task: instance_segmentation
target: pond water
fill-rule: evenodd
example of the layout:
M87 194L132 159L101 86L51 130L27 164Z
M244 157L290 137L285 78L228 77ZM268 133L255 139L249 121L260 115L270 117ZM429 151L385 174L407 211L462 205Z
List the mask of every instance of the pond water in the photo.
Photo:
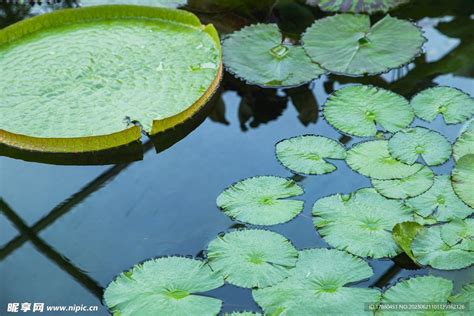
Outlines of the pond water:
M338 172L317 176L295 176L285 169L275 159L274 144L282 139L303 134L318 134L343 141L348 147L360 141L340 134L329 125L318 111L330 92L350 83L369 83L393 90L409 98L418 91L436 84L454 86L474 96L474 8L471 1L417 1L411 6L395 11L393 15L418 21L428 39L424 53L407 67L379 76L364 78L324 76L309 85L287 90L263 89L246 85L227 74L222 85L221 99L206 120L186 137L158 155L153 149L147 150L143 160L127 164L100 166L62 166L23 161L4 157L0 157L0 193L1 197L0 230L0 276L0 308L4 312L8 302L43 302L48 305L100 305L98 315L108 315L107 309L101 303L102 290L117 274L146 259L170 255L202 256L207 244L219 234L244 225L231 220L216 207L215 199L222 190L239 179L257 175L274 175L293 178L305 188L303 212L289 223L269 227L290 239L297 248L328 247L315 230L311 218L311 208L316 199L339 192L347 193L370 185L369 179L354 172L344 162L336 161ZM384 287L410 275L438 274L455 281L455 293L466 283L474 281L473 267L451 272L428 269L408 270L390 260L368 260L375 272L370 279L356 285L361 287L374 286ZM260 311L251 296L251 290L226 285L207 294L224 300L223 311L243 310ZM276 7L268 17L292 29L299 29L299 25L289 25L287 17L297 15L318 17L323 14L305 6L298 6L301 12L288 4ZM226 32L240 24L254 21L255 16L231 14L228 23L222 24L222 14L205 14L201 16L206 22L216 19L216 25ZM432 123L418 121L414 124L438 130L454 142L462 125L447 125L439 118ZM4 26L25 16L25 12L0 16ZM454 163L450 161L432 169L438 174L449 173ZM3 5L3 13L13 9Z

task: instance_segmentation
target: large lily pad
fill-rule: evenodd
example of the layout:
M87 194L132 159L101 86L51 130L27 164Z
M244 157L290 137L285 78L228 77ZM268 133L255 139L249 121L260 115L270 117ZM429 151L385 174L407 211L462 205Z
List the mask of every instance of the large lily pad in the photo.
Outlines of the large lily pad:
M318 63L330 72L351 75L376 74L385 72L392 68L397 68L408 63L421 52L421 48L425 40L420 29L409 21L401 20L388 15L371 26L369 16L363 15L337 14L316 21L303 35L304 48L313 61Z
M455 167L452 172L452 186L457 196L461 198L466 204L473 208L474 208L474 154L469 154L464 156L458 160ZM471 211L472 214L472 208Z
M413 214L400 201L386 199L373 189L361 189L348 196L338 194L320 199L314 204L312 212L314 219L314 223L318 231L327 243L333 247L347 251L358 256L378 258L392 257L400 253L400 249L392 238L392 228L398 223L413 220Z
M149 6L168 7L175 8L179 6L187 4L187 0L79 0L80 5L83 6L106 5L134 5Z
M296 267L291 273L290 277L275 286L254 290L252 293L255 300L263 309L266 315L312 315L347 314L347 311L351 311L351 315L368 315L363 306L365 302L378 302L380 298L380 293L377 289L365 288L353 288L344 286L368 278L373 274L372 270L366 262L343 251L331 249L307 249L300 252Z
M451 247L469 251L474 251L474 218L468 218L463 220L455 219L448 223L441 226L441 235L442 239L445 243Z
M464 218L472 214L474 210L462 202L456 195L453 190L449 176L445 175L440 175L435 177L433 186L426 192L416 197L408 199L406 202L407 205L413 208L415 212L424 217L430 216L431 215L439 221L447 221L454 218Z
M296 173L307 174L322 174L329 173L337 169L333 164L326 161L326 159L345 159L346 155L345 148L338 142L329 138L313 135L304 135L294 137L281 141L276 144L276 155L281 164Z
M394 240L411 259L416 263L416 259L413 254L411 248L411 244L417 233L423 229L423 225L416 222L402 222L404 223L399 223L394 226L392 232L392 236Z
M425 166L414 174L409 176L405 178L388 180L382 180L372 179L372 184L375 189L382 195L388 198L399 199L404 199L417 196L425 192L430 189L434 182L434 175L433 171L429 168Z
M409 0L343 0L309 0L308 2L317 4L323 11L336 12L352 12L356 13L363 12L371 14L377 12L387 12L392 9L402 4L409 2Z
M429 265L435 269L450 270L454 270L468 267L474 263L474 251L467 251L455 246L450 246L444 242L441 234L442 226L432 226L421 230L415 237L412 243L411 248L416 261L424 265Z
M346 163L354 170L361 174L375 179L384 180L405 178L414 174L422 169L423 165L419 164L407 165L397 160L390 155L388 148L388 141L384 140L376 140L372 141L368 141L357 144L347 152Z
M182 257L168 257L148 261L135 266L130 270L121 274L111 283L107 287L104 293L105 303L112 313L123 316L132 315L217 315L221 308L222 302L214 298L195 294L208 291L222 286L224 282L222 277L210 269L208 265L201 261Z
M442 135L429 129L421 127L416 127L414 128L408 128L398 132L390 138L388 146L390 154L395 158L407 164L413 164L421 156L427 165L438 165L447 161L451 155L452 150L450 142Z
M244 28L231 34L223 40L224 59L227 69L241 78L252 84L256 84L262 86L292 86L301 84L312 80L325 72L306 55L302 47L283 42L282 36L276 24L256 24Z
M417 116L427 121L433 121L440 113L444 118L445 122L448 124L454 124L463 122L471 118L474 114L474 99L460 90L449 87L436 87L423 90L412 98L411 103L416 115Z
M209 264L213 270L222 275L226 281L237 286L249 288L263 288L280 282L288 276L291 269L295 266L298 256L298 252L286 238L279 234L270 231L260 230L242 230L229 233L218 237L211 242L208 247L208 258Z
M453 146L453 156L456 161L465 155L470 154L474 154L474 119L469 121L458 138L456 140Z
M200 110L216 88L220 80L222 73L219 38L212 25L203 26L193 14L183 11L170 9L134 6L99 6L68 10L63 10L34 17L0 30L0 56L2 103L0 110L0 141L12 147L38 151L55 152L87 152L117 147L140 139L141 131L133 122L139 122L147 133L154 134L172 127L184 121Z
M292 180L273 176L260 176L242 180L232 185L221 193L216 200L218 206L229 216L242 222L258 225L273 225L283 223L289 221L302 211L304 202L297 200L289 200L284 198L292 197L303 194L303 189Z
M381 304L407 304L411 303L426 304L447 304L449 298L453 289L453 281L441 277L431 276L419 276L404 280L403 280L386 290L383 294ZM437 315L434 309L433 310L417 311L410 312L401 310L398 311L390 310L380 312L381 315L391 315L400 316L409 314L412 315Z
M377 132L377 123L389 132L395 132L409 125L412 121L414 117L413 111L406 99L395 93L377 87L362 85L343 87L332 94L324 106L324 116L329 123L339 130L345 133L361 137L370 136L375 136Z

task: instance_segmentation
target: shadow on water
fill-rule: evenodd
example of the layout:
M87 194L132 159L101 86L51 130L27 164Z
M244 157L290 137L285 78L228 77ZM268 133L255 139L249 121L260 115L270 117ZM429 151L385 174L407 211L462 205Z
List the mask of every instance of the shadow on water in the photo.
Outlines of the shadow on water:
M264 159L260 146L246 147L246 142L254 141L270 147L283 135L287 137L307 131L312 133L319 127L325 132L330 128L320 117L320 108L326 96L342 85L356 83L371 84L397 92L408 98L423 89L440 84L438 79L446 75L458 78L474 78L474 2L458 0L448 1L421 0L410 3L390 13L394 16L426 23L440 37L458 40L457 44L445 51L442 42L435 44L442 53L431 59L427 50L408 66L379 76L349 77L334 75L323 76L314 83L287 89L265 89L247 84L229 74L225 75L220 88L205 108L194 117L174 129L157 135L149 141L118 150L124 150L80 157L41 155L16 151L11 148L0 147L0 153L6 156L31 161L59 164L116 164L100 171L97 176L83 184L72 194L30 224L21 218L22 210L9 205L3 193L0 202L0 209L18 234L5 242L0 250L0 260L6 260L29 242L42 254L100 301L103 287L110 281L110 276L99 281L63 254L58 246L66 238L64 232L56 237L54 247L43 237L55 226L66 225L67 233L86 220L89 209L97 213L93 219L99 227L94 240L106 239L105 235L118 236L120 246L129 239L136 243L126 251L107 256L96 242L85 245L106 258L101 259L120 263L119 268L100 267L98 275L106 275L111 269L114 274L147 257L155 257L157 252L167 253L168 248L158 248L169 240L178 244L180 248L172 248L171 253L194 253L201 257L205 255L204 247L217 232L232 229L240 229L248 226L227 219L216 210L212 200L225 186L246 175L245 165L251 173L258 170L249 158ZM227 34L244 26L258 22L277 22L285 35L297 41L302 31L316 19L326 14L297 0L261 1L253 11L252 1L240 1L238 5L222 7L214 0L190 1L186 8L196 13L204 23L214 23L221 34ZM163 221L173 219L173 211L179 220L190 222L180 227L188 230L182 240L191 243L198 239L194 248L178 242L176 232L161 233L167 226L158 226L160 221L149 224L152 212L134 222L130 217L117 215L124 207L121 192L135 191L135 186L139 187L138 209L163 210ZM363 285L384 288L401 276L431 273L428 269L412 270L417 268L407 256L401 255L389 260L373 260L375 275ZM171 167L184 170L174 173L163 169L155 173L160 159L174 159L173 144L185 142L178 150L184 160L185 146L202 146L201 157L189 159L204 170L205 184L193 182L198 187L186 197L178 190L184 181L197 181L201 170L187 169L183 163ZM0 5L0 28L40 12L53 10L66 6L76 6L74 1L38 6L13 4L2 1ZM294 220L284 228L277 226L275 230L284 233L300 248L325 244L314 232L308 211L307 218ZM226 312L235 301L244 309L257 310L250 297L239 290L226 286L220 293L229 298L230 304L223 307ZM327 193L324 183L315 185L311 177L283 174L308 187L312 203L316 197ZM212 160L223 168L220 180L213 180L214 169L207 170L204 166L213 155L207 153L214 150L222 150L223 160ZM139 182L141 178L125 171L131 169L145 179L149 173L153 177L163 176L160 189L148 194L149 187L155 188L156 183ZM336 181L336 190L349 181L355 189L364 185L361 180L349 180L341 176ZM102 223L110 217L111 222L125 223L116 230L127 228L127 236L112 230L101 231L114 226L108 222ZM142 238L147 227L159 237L150 244ZM104 207L102 203L111 203L117 212L108 216L100 212ZM347 144L353 139L331 130L328 134ZM197 237L191 232L201 225L212 231ZM295 114L297 123L287 127L287 112ZM209 138L224 139L209 146L223 146L216 149L205 145ZM36 195L24 189L25 196L38 200L43 192ZM73 216L72 209L81 214L75 217L77 223L67 222L67 218ZM202 222L189 210L195 208L202 212ZM129 162L142 159L145 152L149 159L136 164ZM205 226L207 222L215 223L215 232ZM55 293L53 286L43 285L48 293ZM120 187L120 177L125 178L126 190ZM31 165L18 161L18 170ZM187 171L197 173L187 178L181 176ZM15 273L21 273L15 265L8 268ZM455 279L467 278L465 273L460 273ZM73 246L68 246L66 250L75 255ZM235 141L241 145L230 144L225 148L224 143ZM213 134L205 134L211 123ZM334 174L317 179L324 182ZM133 230L133 223L139 226L138 232ZM190 204L180 205L181 200L187 200ZM313 231L312 236L306 230L309 226ZM158 154L148 153L154 147ZM344 175L348 177L355 176L347 171ZM281 130L287 128L289 133L283 134ZM20 300L28 298L8 297ZM114 197L107 200L108 193ZM18 285L28 287L25 282ZM8 224L1 223L1 229Z

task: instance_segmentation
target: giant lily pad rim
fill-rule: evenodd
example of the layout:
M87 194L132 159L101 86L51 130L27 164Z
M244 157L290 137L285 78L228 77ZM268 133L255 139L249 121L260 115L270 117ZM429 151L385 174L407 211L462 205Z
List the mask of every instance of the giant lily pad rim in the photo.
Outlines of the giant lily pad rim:
M339 72L331 71L327 69L321 64L314 61L313 62L317 63L321 68L327 71L327 73L342 76L350 77L354 78L358 78L366 76L372 76L385 74L395 69L400 69L410 64L417 58L423 54L423 46L428 40L424 35L423 28L414 21L410 19L401 19L395 16L391 16L389 13L384 16L389 16L392 18L403 21L407 21L420 31L421 36L423 40L418 48L417 46L418 53L414 55L411 59L395 68L387 68L386 70L379 72L359 74L354 74ZM336 13L336 14L324 17L321 19L315 20L301 35L300 45L304 47L302 48L306 51L304 43L304 38L310 28L317 22L322 20L326 18L330 18L339 15L364 15L370 17L370 15L365 13L354 13L347 12L343 13ZM371 30L380 20L375 23L370 25Z
M218 33L212 24L202 25L199 19L193 14L187 11L160 7L152 7L132 5L103 5L98 6L64 9L48 13L23 20L0 30L0 48L14 41L39 31L55 27L77 23L121 18L126 19L144 19L162 21L169 23L181 25L202 31L210 36L221 57L216 76L203 94L192 104L183 111L172 116L153 120L151 130L147 135L154 135L169 129L187 120L202 108L210 99L218 88L223 76L222 51ZM129 144L135 141L139 141L141 137L141 128L137 126L132 126L120 131L109 134L80 137L38 137L9 132L0 128L0 142L8 146L22 150L55 153L69 153L101 151Z

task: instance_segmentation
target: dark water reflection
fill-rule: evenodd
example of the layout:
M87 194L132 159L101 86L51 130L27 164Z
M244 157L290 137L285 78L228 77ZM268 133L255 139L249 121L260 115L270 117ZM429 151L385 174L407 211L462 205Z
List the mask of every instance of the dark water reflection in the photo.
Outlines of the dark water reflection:
M342 162L336 160L337 172L319 176L295 176L279 165L274 156L274 144L281 139L301 134L312 133L343 140L349 146L360 140L338 134L321 116L318 107L324 104L328 94L346 84L359 82L373 84L393 90L408 98L421 89L439 84L457 87L474 96L474 25L472 0L460 1L415 1L413 5L395 11L393 15L418 20L429 40L425 52L407 67L380 76L365 78L351 78L331 75L322 77L310 85L285 90L265 89L247 85L227 74L208 119L180 141L158 154L153 150L146 150L143 161L107 166L60 166L29 162L0 157L0 209L0 276L0 307L3 313L8 302L41 302L64 305L80 304L93 305L100 304L101 287L105 287L115 275L137 263L151 257L176 254L200 256L210 240L220 233L243 226L221 213L215 205L215 198L225 187L239 179L256 175L274 175L292 177L305 188L303 213L289 223L271 227L290 239L297 248L327 247L312 225L310 208L318 198L340 192L346 193L371 184L367 178L355 173ZM304 26L323 13L295 2L283 1L272 12L259 11L255 17L248 10L241 14L234 12L200 13L202 20L213 21L225 32L262 18L279 22L290 36L299 32L302 26L288 21L300 21ZM441 275L454 280L456 292L462 284L474 281L473 268L458 271L412 270L400 268L391 260L370 260L375 276L355 286L385 286L403 277L415 274ZM228 285L208 293L224 300L224 311L241 310L258 310L248 290ZM439 118L432 123L417 121L416 125L429 127L443 133L452 141L457 137L460 125L447 125ZM3 26L27 15L27 9L1 4L2 11L9 13L0 20ZM432 169L439 174L448 173L453 165L451 161ZM100 314L108 314L102 306Z

